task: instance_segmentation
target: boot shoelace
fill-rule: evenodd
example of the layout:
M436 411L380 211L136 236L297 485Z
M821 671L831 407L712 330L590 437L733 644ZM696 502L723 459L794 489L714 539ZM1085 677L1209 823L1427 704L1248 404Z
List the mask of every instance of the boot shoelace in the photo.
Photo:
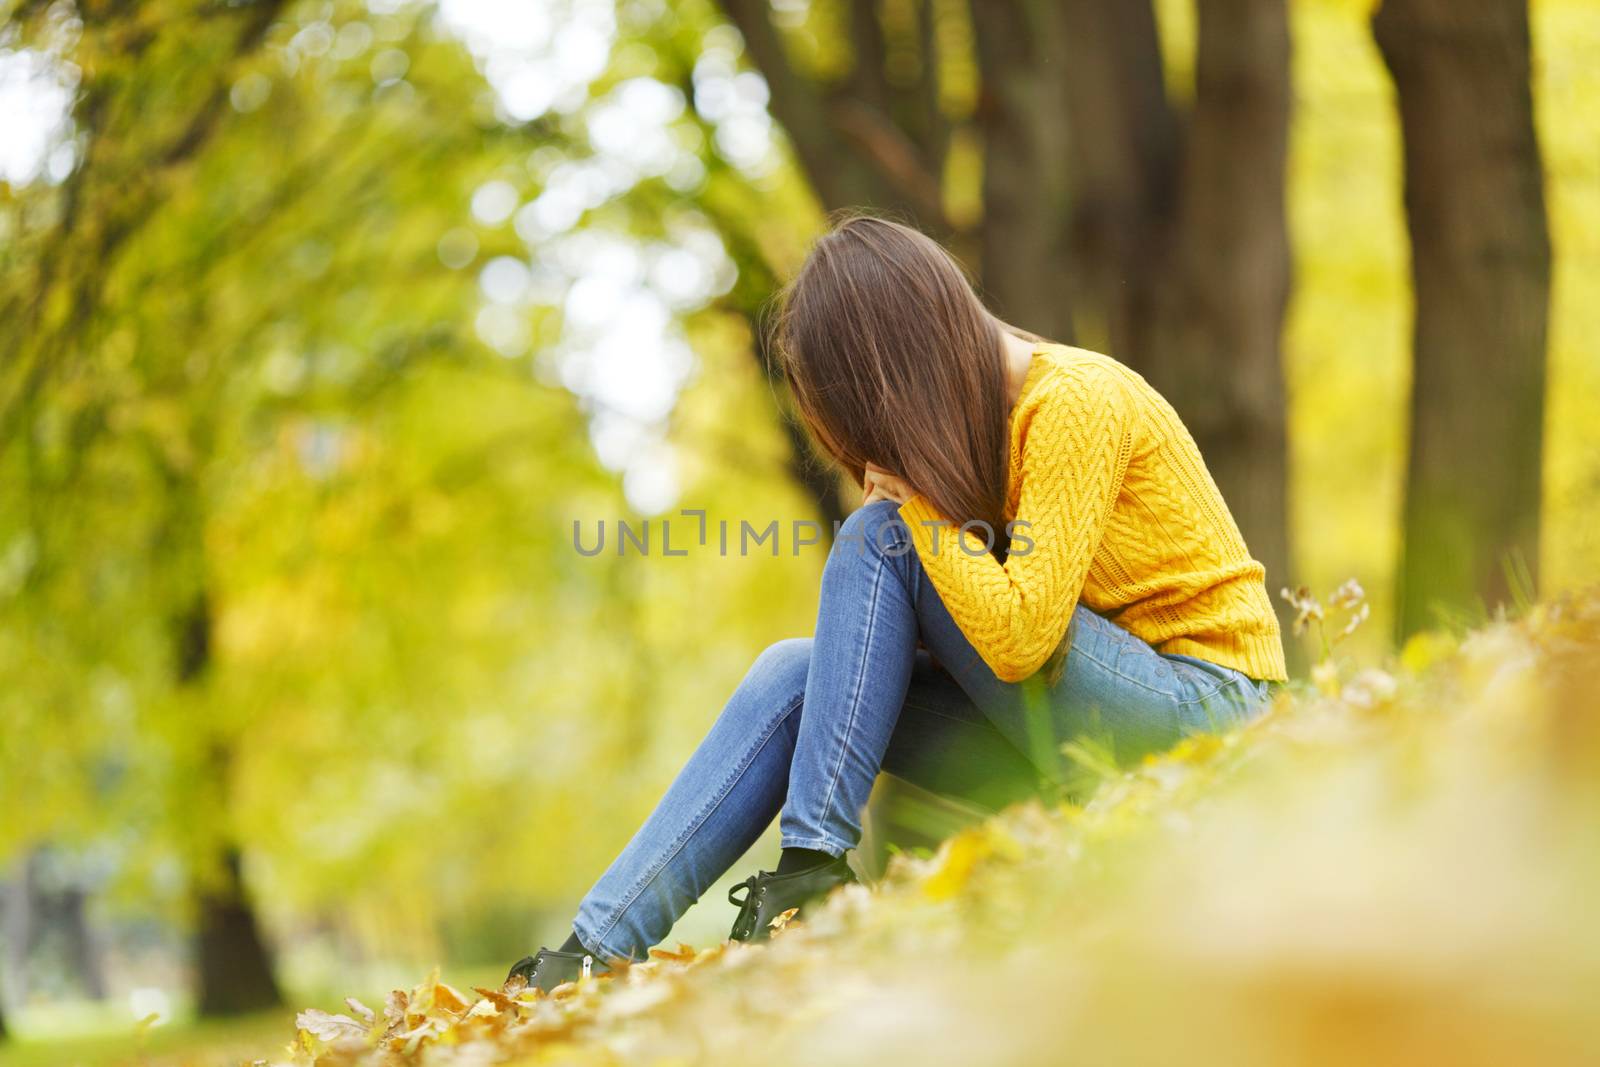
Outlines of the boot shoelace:
M753 934L761 897L764 893L761 882L768 872L759 871L728 890L728 902L739 906L740 910L733 925L732 940L746 940ZM738 895L741 890L745 891L742 897Z

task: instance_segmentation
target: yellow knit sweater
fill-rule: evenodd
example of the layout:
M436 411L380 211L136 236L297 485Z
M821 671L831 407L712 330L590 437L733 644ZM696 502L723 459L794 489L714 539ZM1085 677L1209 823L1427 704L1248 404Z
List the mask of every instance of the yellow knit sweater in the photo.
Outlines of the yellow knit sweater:
M1018 682L1041 669L1062 644L1074 609L1079 600L1161 651L1190 655L1240 670L1258 680L1284 680L1286 673L1280 629L1264 584L1264 567L1249 556L1241 535L1190 434L1171 407L1140 375L1108 356L1064 345L1036 344L1022 389L1010 417L1010 454L1006 516L1034 546L1017 539L1004 565L983 550L981 529L960 535L926 498L916 494L898 509L932 583L960 629L999 678Z

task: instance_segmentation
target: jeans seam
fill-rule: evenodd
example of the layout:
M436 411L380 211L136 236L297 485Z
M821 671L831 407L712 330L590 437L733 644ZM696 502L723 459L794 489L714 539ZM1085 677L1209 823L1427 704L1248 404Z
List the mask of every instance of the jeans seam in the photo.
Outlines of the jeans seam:
M975 729L990 729L1007 744L1011 744L1011 739L1003 734L993 720L985 715L980 706L978 712L982 717L980 721L949 714L929 704L920 704L916 701L906 701L901 707L917 710L928 715L938 715L942 720Z
M1141 680L1123 672L1118 668L1106 662L1084 648L1075 647L1070 650L1076 652L1115 676L1152 694L1169 699L1175 699L1173 694L1165 690L1152 686Z
M1198 670L1215 683L1211 693L1216 693L1229 686L1247 686L1255 690L1262 683L1237 668L1232 667L1199 657L1176 653L1157 653L1169 661L1184 664L1194 670ZM1225 673L1220 675L1204 668L1212 668ZM1192 703L1207 697L1198 697L1184 703Z
M903 704L903 708L908 708L940 718L945 721L978 730L989 730L999 743L1016 752L1033 767L1033 762L992 720L985 716L982 721L976 721L949 714L933 707L908 700Z
M719 807L749 768L777 730L803 702L803 693L790 703L781 715L775 717L772 724L735 773L724 782L714 800L707 804L675 842L671 849L608 915L602 929L593 933L597 941L602 941L617 925L623 915L671 862L691 838Z
M1229 728L1247 720L1260 696L1247 678L1241 674L1219 682L1207 695L1180 702L1180 715L1197 704L1204 711L1208 726L1212 731ZM1228 708L1226 716L1220 715L1214 707L1209 706L1212 701L1230 689L1236 697L1242 698L1236 707Z
M905 554L907 573L905 577L906 581L908 597L914 614L921 590L922 570L914 542L908 541L912 549Z
M848 738L859 710L861 689L863 685L871 646L871 639L875 622L875 612L881 588L882 576L886 565L880 556L877 561L872 590L866 613L867 631L863 641L864 651L850 701L850 712L845 724L845 734ZM828 791L821 809L821 817L826 819L841 774L848 745L841 743L838 758L829 783Z
M1192 705L1206 703L1230 688L1237 690L1243 683L1243 679L1233 678L1225 681L1220 681L1210 690L1201 696L1179 702L1181 707L1187 707Z
M911 700L906 700L901 707L912 709L939 717L948 721L980 728L993 728L991 722L986 718L980 722L947 713L929 705L918 703Z

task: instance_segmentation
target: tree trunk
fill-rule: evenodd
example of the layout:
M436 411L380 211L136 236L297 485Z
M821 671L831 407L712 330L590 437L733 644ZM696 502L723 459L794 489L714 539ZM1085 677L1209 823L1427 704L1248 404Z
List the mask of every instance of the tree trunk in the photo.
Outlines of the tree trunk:
M31 910L32 897L31 875L32 853L17 858L14 867L14 880L4 887L3 905L4 958L0 962L0 996L12 1003L23 1003L26 996L26 966L32 921Z
M280 1006L282 1001L241 872L241 858L237 847L227 846L221 859L223 871L220 879L200 892L198 926L195 943L199 1014L203 1017L236 1015Z
M722 0L722 10L743 36L747 53L768 84L771 110L787 134L798 161L824 208L871 207L908 217L920 227L939 236L948 235L939 177L920 145L899 126L884 105L890 93L884 74L884 40L872 0L855 0L849 21L852 70L841 83L823 84L810 80L790 62L783 36L774 23L769 0ZM925 65L923 78L933 78L932 64Z
M1066 99L1062 22L1057 7L1018 0L995 0L973 8L973 18L981 87L976 118L984 141L983 214L980 242L982 288L993 310L1003 319L1052 339L1070 343L1075 337L1069 292L1068 247L1070 204L1067 176L1068 135L1062 112Z
M1200 0L1195 103L1189 115L1177 117L1166 97L1156 23L1147 0L1068 0L1069 110L1075 132L1075 247L1102 326L1089 332L1105 338L1113 353L1143 373L1173 404L1192 433L1254 557L1265 565L1269 590L1291 581L1287 528L1287 441L1280 339L1290 279L1285 187L1290 99L1290 46L1286 0Z
M81 886L73 885L61 889L56 905L68 959L80 982L85 995L94 1000L104 1000L108 994L100 944L88 915L88 894Z
M1152 267L1159 262L1154 245L1165 237L1174 212L1182 129L1167 94L1155 13L1147 0L1062 0L1066 65L1066 114L1071 127L1072 257L1079 301L1076 311L1086 345L1127 356L1134 350L1133 328L1144 314L1155 282Z
M1290 97L1288 16L1285 0L1200 0L1195 104L1185 140L1176 214L1148 314L1136 323L1133 358L1176 407L1194 436L1253 555L1265 565L1269 590L1290 582L1287 524L1287 438L1280 340L1291 279L1285 191Z
M35 846L17 859L15 880L9 885L5 900L4 932L5 938L5 993L14 1003L25 1003L29 993L29 964L33 949L37 942L43 908L40 899L39 873L44 849Z
M1455 612L1499 604L1533 588L1538 546L1550 252L1531 90L1530 30L1522 0L1387 0L1373 19L1373 32L1396 85L1404 140L1405 194L1415 296L1412 417L1397 614L1399 637L1434 624L1440 610Z
M242 873L241 854L225 825L216 859L217 871L212 878L198 880L196 891L196 924L194 947L196 1001L201 1017L231 1016L279 1006L283 1002L273 976L270 955L262 936ZM201 686L211 667L213 615L207 595L201 588L174 623L175 676L180 689ZM214 739L202 772L206 785L215 792L217 808L225 810L230 771L230 752L223 742ZM204 813L203 818L220 818L221 810Z

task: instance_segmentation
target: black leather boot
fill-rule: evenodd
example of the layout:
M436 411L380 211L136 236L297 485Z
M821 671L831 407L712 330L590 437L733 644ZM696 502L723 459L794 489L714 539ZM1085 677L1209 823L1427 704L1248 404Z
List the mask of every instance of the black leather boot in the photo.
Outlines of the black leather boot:
M797 916L803 913L807 905L818 902L837 886L858 880L842 856L828 863L784 875L769 871L759 871L729 890L729 901L741 907L729 936L734 941L762 941L770 938L772 920L790 909L799 909Z
M576 980L588 973L594 975L608 973L609 968L597 958L585 951L568 952L542 947L533 955L525 957L514 964L507 976L506 982L519 975L526 979L528 987L549 991L562 984Z

